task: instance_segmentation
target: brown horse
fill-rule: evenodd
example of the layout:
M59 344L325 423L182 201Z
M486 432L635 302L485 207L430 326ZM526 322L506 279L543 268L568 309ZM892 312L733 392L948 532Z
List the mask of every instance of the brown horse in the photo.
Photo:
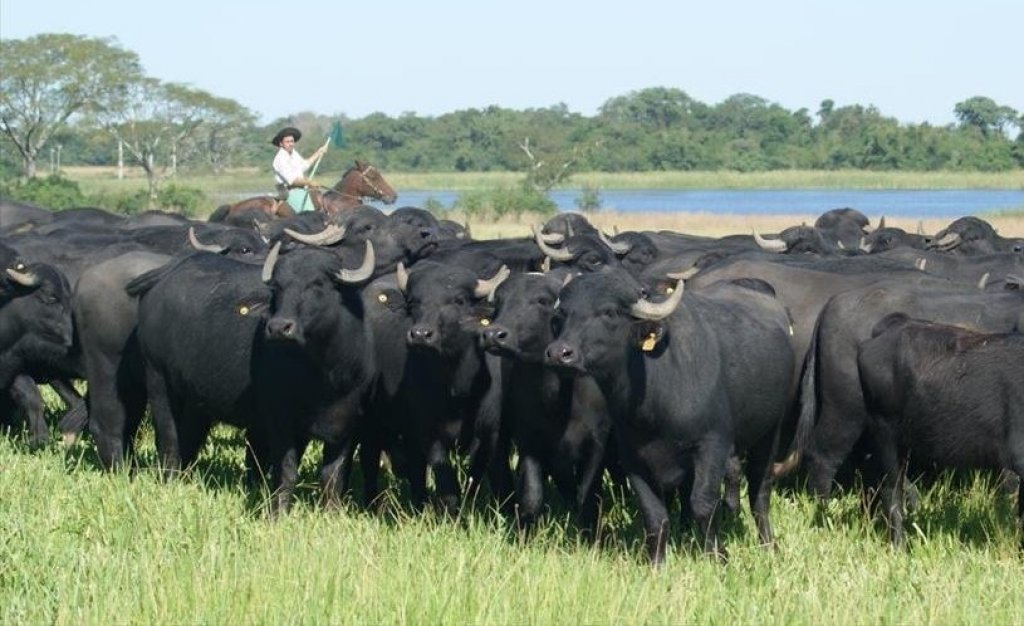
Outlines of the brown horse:
M347 212L361 204L364 198L376 199L392 205L397 198L397 194L374 165L357 160L354 166L349 168L332 188L309 187L309 199L314 209L330 215ZM257 196L229 205L222 205L211 214L208 221L251 224L253 220L266 221L271 219L291 217L295 215L293 208L286 202L271 196Z

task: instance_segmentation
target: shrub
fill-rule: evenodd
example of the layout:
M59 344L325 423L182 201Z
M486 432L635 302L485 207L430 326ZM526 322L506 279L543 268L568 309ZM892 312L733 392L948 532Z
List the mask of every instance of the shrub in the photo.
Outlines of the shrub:
M476 190L460 194L453 207L464 212L466 216L478 219L498 219L510 216L519 219L524 213L533 213L543 216L550 216L557 212L557 205L546 194L527 185L506 187L496 187L484 190Z
M178 212L188 217L193 217L201 204L205 203L206 199L204 192L199 189L174 185L172 184L166 186L158 192L157 203L162 210Z
M13 180L2 190L3 194L15 200L54 210L60 210L88 205L87 199L79 187L78 183L57 175L51 175L44 178L32 178L22 183Z
M575 200L575 204L578 209L585 213L593 213L599 211L602 206L602 199L600 193L599 188L589 184L585 184L581 189L580 195Z

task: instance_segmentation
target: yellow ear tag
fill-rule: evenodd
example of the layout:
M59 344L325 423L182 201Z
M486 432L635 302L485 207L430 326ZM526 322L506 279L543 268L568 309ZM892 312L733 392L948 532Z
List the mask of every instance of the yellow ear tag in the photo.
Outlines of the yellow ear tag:
M23 271L26 269L26 265L23 263L19 263L13 268L17 271Z
M652 351L655 347L657 342L656 334L652 332L646 337L641 346L642 351L648 352Z
M380 293L377 297L378 301L381 303L386 303L388 300L388 296L384 293Z
M485 327L490 325L491 321L489 319L485 318L481 318L480 321L480 325Z
M674 287L668 286L670 287L666 287L666 293L668 294L672 294L674 291Z
M238 313L243 316L244 316L248 315L250 311L249 307L245 306L246 305L241 305L238 309Z

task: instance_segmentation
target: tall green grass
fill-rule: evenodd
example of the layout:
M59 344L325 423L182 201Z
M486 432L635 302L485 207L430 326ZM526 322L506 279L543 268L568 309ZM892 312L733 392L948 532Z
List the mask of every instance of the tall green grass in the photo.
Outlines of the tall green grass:
M581 543L559 506L530 540L522 540L489 506L469 506L455 522L409 512L396 496L377 514L353 505L327 511L316 505L313 459L304 462L299 502L291 514L275 521L266 520L242 485L241 439L232 429L218 428L195 469L178 482L163 483L154 472L151 433L145 433L138 471L104 474L97 470L91 444L81 443L66 453L57 446L29 454L18 441L0 437L0 624L243 623L336 624L705 623L864 624L887 623L1015 623L1024 615L1024 559L1016 547L1013 500L980 478L958 488L948 479L925 491L920 512L910 516L909 552L890 550L881 527L864 514L857 497L848 494L831 503L826 515L816 520L815 505L804 495L775 495L771 509L778 539L775 550L759 547L747 512L727 529L730 562L718 565L696 552L690 532L676 528L666 566L655 572L643 563L637 517L630 499L610 487L603 546Z

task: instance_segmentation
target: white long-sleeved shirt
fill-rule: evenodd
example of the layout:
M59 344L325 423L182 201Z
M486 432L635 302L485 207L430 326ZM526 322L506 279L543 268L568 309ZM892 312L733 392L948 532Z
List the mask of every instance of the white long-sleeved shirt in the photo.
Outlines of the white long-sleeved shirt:
M297 150L293 149L291 153L281 147L275 156L273 163L276 184L290 184L298 178L303 176L308 168L312 165L313 159L304 159Z

